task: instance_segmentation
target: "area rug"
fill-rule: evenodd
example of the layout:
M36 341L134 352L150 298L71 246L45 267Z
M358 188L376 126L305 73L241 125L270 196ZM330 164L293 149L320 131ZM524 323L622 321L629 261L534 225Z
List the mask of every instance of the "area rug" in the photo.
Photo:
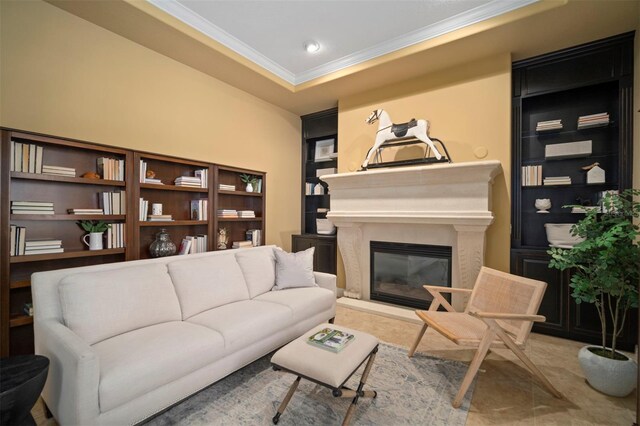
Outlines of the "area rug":
M455 409L450 405L467 370L467 364L418 354L408 359L406 349L381 343L365 389L377 390L377 399L360 399L351 425L465 425L475 381L459 409ZM207 388L151 420L147 425L271 425L273 416L296 376L280 371L273 371L270 364L271 354L260 359ZM351 401L346 398L334 398L328 389L303 379L277 425L340 425ZM350 379L347 385L352 388L356 388L364 366Z

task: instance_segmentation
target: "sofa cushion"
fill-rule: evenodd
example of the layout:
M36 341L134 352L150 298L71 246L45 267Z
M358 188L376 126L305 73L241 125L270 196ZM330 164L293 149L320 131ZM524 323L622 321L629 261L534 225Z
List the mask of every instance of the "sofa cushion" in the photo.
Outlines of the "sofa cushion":
M249 298L248 290L241 270L233 255L229 255L205 257L172 262L168 264L169 273L174 283L182 311L182 318L186 319L204 311L223 305Z
M224 350L224 340L220 334L205 327L180 321L153 325L116 336L98 343L93 346L99 358L100 370L99 399L101 413L110 410L212 363L221 358Z
M279 250L274 251L276 262L275 286L272 290L280 290L288 288L303 287L313 287L317 286L313 272L313 259L315 247L308 248L310 249L295 253L289 253Z
M258 247L248 250L242 250L234 255L243 273L249 292L250 297L253 298L271 290L275 283L275 260L274 249L271 247Z
M253 300L278 304L289 307L292 310L294 322L298 322L335 307L335 294L330 290L318 287L310 288L295 288L278 291L268 292L257 297Z
M181 319L180 305L165 265L156 264L112 270L82 273L66 276L60 282L59 291L63 318L66 325L90 345L122 333L159 323Z
M186 320L189 322L207 327L218 332L223 336L225 343L225 353L229 354L237 351L265 338L269 334L278 332L289 326L293 325L292 310L286 306L262 301L248 300L229 304L203 312Z

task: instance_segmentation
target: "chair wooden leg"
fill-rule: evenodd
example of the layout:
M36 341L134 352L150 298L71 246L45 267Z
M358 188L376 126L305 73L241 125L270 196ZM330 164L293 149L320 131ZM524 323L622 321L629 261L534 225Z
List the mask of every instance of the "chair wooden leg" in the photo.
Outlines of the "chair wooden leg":
M417 347L424 335L428 327L429 326L425 323L424 323L415 341L410 349L408 353L408 357L412 357L414 354Z
M463 399L477 372L481 364L486 356L490 346L496 336L496 332L489 327L480 343L476 352L472 360L458 392L452 403L453 408L459 408Z
M533 375L539 379L547 390L556 398L563 399L563 395L552 385L544 375L526 355L515 343L502 329L497 329L497 334L504 342L516 355L529 369Z

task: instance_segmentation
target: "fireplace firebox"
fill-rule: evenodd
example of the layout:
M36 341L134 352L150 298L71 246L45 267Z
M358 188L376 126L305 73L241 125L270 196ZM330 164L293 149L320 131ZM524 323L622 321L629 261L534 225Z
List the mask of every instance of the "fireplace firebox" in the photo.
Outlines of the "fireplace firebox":
M452 261L452 248L447 246L427 245L389 242L370 241L370 250L371 285L370 299L374 300L416 308L427 309L433 299L422 286L426 284L447 287L451 287ZM450 297L447 293L445 297L450 301Z

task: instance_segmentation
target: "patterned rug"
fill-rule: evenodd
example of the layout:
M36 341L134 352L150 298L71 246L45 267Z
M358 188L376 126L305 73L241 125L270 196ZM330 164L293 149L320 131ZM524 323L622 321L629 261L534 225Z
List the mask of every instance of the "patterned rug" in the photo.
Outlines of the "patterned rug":
M467 364L416 354L413 359L408 359L406 349L385 344L381 344L365 389L377 390L377 399L360 398L351 425L465 425L475 381L459 409L455 409L450 405L467 369ZM151 420L147 425L272 425L271 420L288 389L295 379L294 375L280 371L273 371L270 364L271 354L260 359L207 388ZM346 398L334 398L328 389L303 379L277 425L340 425L351 401ZM364 366L346 384L355 390Z

